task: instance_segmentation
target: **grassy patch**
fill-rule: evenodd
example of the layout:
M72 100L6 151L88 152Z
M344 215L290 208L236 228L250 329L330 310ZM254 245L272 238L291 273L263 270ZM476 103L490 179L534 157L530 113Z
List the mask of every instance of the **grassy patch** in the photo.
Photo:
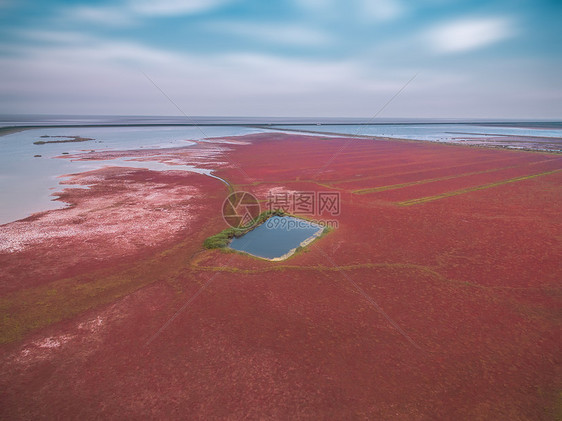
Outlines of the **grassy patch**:
M238 228L230 227L220 232L205 239L203 244L206 249L210 249L223 248L227 247L231 240L236 237L240 237L263 223L272 216L284 216L288 214L281 210L275 210L273 211L267 211L260 213L251 224L244 227Z
M87 138L79 136L50 136L44 135L40 137L43 138L59 138L59 140L41 140L33 142L36 145L41 145L55 143L63 143L84 142L94 140L93 138Z
M129 264L120 268L114 268L58 280L48 284L17 291L0 298L0 344L12 342L21 339L29 332L70 318L101 305L110 303L156 281L165 281L179 287L177 281L185 272L191 258L189 253L191 241L186 240L168 249L142 260L133 265Z

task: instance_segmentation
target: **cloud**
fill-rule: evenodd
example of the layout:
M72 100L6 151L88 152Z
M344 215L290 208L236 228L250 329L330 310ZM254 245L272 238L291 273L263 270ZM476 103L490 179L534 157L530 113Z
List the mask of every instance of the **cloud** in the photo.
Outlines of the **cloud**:
M335 41L328 33L311 28L292 24L286 25L262 23L242 22L215 22L207 26L215 31L224 32L231 34L274 43L301 46L318 46L329 45Z
M161 17L185 15L195 15L213 10L232 2L234 0L161 0L157 1L151 0L130 0L120 3L116 3L110 6L78 6L66 9L62 13L63 18L67 21L76 20L111 26L129 26L138 22L140 18L147 17Z
M203 14L232 3L222 0L156 3L152 5L144 1L119 0L113 4L73 7L69 15L53 13L54 19L46 18L43 24L12 29L10 37L0 41L1 93L0 110L5 112L133 114L174 114L177 110L145 79L140 70L144 71L189 115L371 115L390 98L419 70L421 75L385 110L384 116L465 116L506 115L530 117L544 111L544 116L560 114L560 97L550 93L558 83L555 65L546 66L543 60L535 69L521 66L530 58L518 53L521 63L506 63L506 54L482 57L470 54L451 61L448 54L474 51L515 36L514 20L497 16L479 16L443 22L437 14L432 16L434 27L426 14L414 21L418 9L403 0L383 2L360 0L339 1L298 0L307 11L289 21L283 16L258 16L241 9L234 15L218 18L213 14L192 19L189 31L184 30L185 20L179 26L180 35L198 42L177 42L175 37L151 36L171 22L164 17L180 14ZM155 17L157 22L120 31L108 31L86 22L117 26L141 24ZM514 101L515 87L530 99L527 103ZM297 47L321 47L311 55ZM347 20L362 26L359 30L348 30ZM317 16L328 18L331 22L319 22ZM407 13L408 22L396 22ZM444 54L438 57L427 52Z
M337 0L294 0L295 4L299 7L305 10L316 11L323 9L331 9L337 5Z
M401 16L405 10L401 2L394 0L361 0L359 3L360 9L364 17L371 20L380 21L388 21L393 20Z
M63 19L72 21L75 20L111 26L121 26L134 24L136 20L130 12L121 6L100 6L96 7L90 6L77 6L77 7L63 10Z
M18 55L0 56L0 65L3 69L3 77L0 81L0 90L9 100L0 101L0 111L35 112L46 109L54 113L174 114L176 110L144 77L140 70L144 71L189 115L284 115L293 113L307 115L360 113L366 98L376 97L376 105L381 101L377 96L388 97L389 79L377 79L371 70L354 60L291 58L258 53L197 54L181 53L147 46L139 43L105 39L84 39L83 43L71 39L67 32L36 33L53 41L51 45L21 45L17 47Z
M97 41L96 37L77 31L50 30L46 29L21 29L13 31L14 35L26 41L31 41L32 43L51 44L59 44L85 46L87 43ZM16 44L11 46L15 52L21 47ZM28 47L23 46L24 49Z
M431 49L438 53L456 53L479 49L509 38L513 36L515 32L511 21L504 18L474 18L472 19L464 19L446 23L432 28L427 32L425 37Z
M130 0L128 4L130 9L138 13L146 15L172 16L201 13L220 7L232 1L230 0L157 0Z
M80 43L65 32L42 33L53 41L53 45L11 46L17 54L0 55L0 67L3 71L0 81L0 113L30 113L152 115L177 115L177 109L140 73L141 69L189 115L320 116L371 116L398 91L413 74L407 69L390 68L387 64L366 63L357 57L348 59L302 59L255 53L195 54L180 53L115 39L89 38ZM552 85L534 77L525 59L503 64L500 60L489 60L477 73L449 59L451 68L427 69L385 109L381 117L486 117L555 118L560 112L560 89L553 93ZM510 69L524 69L519 73L510 73ZM525 86L523 90L512 89L513 86Z
M294 0L297 6L303 10L327 17L340 19L342 14L346 15L350 13L359 21L388 21L393 20L402 15L405 11L401 0Z
M299 93L306 92L320 88L324 89L335 85L346 86L355 85L360 77L361 69L355 62L320 60L312 60L294 59L264 54L240 53L236 54L228 54L221 56L221 60L228 65L228 69L237 75L251 75L247 80L248 88L259 91L273 91Z

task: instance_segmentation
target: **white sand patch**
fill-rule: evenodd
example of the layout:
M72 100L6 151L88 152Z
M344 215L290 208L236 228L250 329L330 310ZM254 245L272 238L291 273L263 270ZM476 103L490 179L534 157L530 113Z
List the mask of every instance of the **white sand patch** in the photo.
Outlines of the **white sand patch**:
M284 187L275 187L267 189L267 193L270 195L284 194L288 194L290 195L298 192L299 191L285 189Z
M271 199L275 200L276 197L287 195L290 201L291 194L292 195L299 192L295 190L290 190L283 187L276 186L276 187L263 186L259 186L254 189L254 194L260 197L267 199Z
M130 189L114 194L110 193L100 197L85 198L78 206L50 212L31 224L27 222L15 222L0 227L0 252L14 253L46 241L63 241L80 237L94 243L103 236L104 240L124 247L121 251L132 251L138 249L140 238L143 245L157 245L157 239L152 233L160 231L176 231L186 228L194 218L191 214L193 210L189 203L199 192L197 188L190 186L179 186L171 187L165 184L138 185L133 183Z
M69 341L74 337L68 334L66 335L61 335L57 337L49 337L44 339L40 341L35 341L33 344L39 348L55 349L60 347Z
M44 360L50 357L53 352L60 349L69 342L74 339L75 335L63 334L63 335L48 337L34 341L19 352L19 355L15 356L16 362L30 363L39 360Z
M97 317L91 320L84 322L80 323L78 326L79 329L88 331L92 333L97 333L100 331L101 327L104 323L104 321L103 317L99 316L97 316Z

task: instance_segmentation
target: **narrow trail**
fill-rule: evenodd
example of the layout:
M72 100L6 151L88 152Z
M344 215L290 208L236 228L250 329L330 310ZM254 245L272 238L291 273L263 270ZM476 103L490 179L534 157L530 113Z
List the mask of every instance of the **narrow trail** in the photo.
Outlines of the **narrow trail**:
M224 183L227 187L229 191L229 195L230 194L234 192L234 188L232 184L225 179L211 173L207 174L204 175L207 175L209 175L208 176L219 180Z

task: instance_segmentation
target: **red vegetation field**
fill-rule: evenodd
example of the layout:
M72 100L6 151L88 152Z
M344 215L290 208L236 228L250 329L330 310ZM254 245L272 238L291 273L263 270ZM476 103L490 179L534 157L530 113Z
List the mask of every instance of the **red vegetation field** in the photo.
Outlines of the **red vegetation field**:
M341 192L341 215L333 217L340 226L284 262L272 262L201 247L205 238L226 228L219 210L229 190L219 180L193 173L148 171L114 167L74 176L73 181L92 186L88 189L65 189L60 198L72 205L0 227L2 339L0 416L4 419L58 418L169 419L265 418L284 419L556 419L562 412L561 321L562 155L488 149L383 139L346 139L266 133L241 137L242 143L145 152L133 151L119 156L197 164L212 168L238 190L251 191L264 202L269 192Z

